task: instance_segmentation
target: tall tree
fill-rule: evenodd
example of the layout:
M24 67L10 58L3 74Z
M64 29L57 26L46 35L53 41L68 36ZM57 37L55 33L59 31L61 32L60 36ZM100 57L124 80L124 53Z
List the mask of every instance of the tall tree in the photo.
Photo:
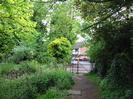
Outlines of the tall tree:
M0 41L0 53L2 58L4 54L9 52L13 47L15 44L19 45L22 41L29 42L33 41L35 36L37 35L35 30L34 28L36 24L35 23L31 21L31 16L33 15L32 4L32 3L27 0L2 0L0 3L0 36L1 34ZM15 42L13 43L8 43L10 42Z
M60 3L55 5L51 18L50 30L49 35L50 39L52 39L56 37L65 37L72 43L70 44L74 44L74 43L76 39L76 35L79 31L78 29L80 25L79 24L77 20L75 20L74 12L73 9L74 11L73 5L71 1L65 1L67 2Z

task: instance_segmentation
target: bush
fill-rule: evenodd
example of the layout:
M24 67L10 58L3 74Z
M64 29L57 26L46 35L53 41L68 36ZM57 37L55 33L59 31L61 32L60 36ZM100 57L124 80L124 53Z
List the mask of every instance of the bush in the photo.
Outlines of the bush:
M49 42L47 41L39 41L36 46L36 50L35 55L37 57L35 57L38 62L41 63L50 64L55 61L54 60L51 56L50 56L48 52L48 48L47 47Z
M95 72L96 70L101 77L105 77L110 66L109 63L110 65L110 61L111 55L109 54L112 54L108 52L105 48L105 41L104 40L100 40L98 41L92 42L88 51L88 56L90 57L90 61L93 62L95 62Z
M34 57L34 53L35 55L34 50L32 47L28 47L23 45L21 46L19 46L15 47L12 51L12 53L13 54L9 55L8 61L10 62L19 63L23 61L32 60Z
M112 85L108 79L107 80L107 76L105 79L101 79L98 75L92 72L92 73L87 74L87 75L89 79L90 80L97 85L98 85L98 86L100 93L100 99L132 99L133 97L133 88L132 87L130 88L121 88L123 87L120 88L116 87L112 87Z
M59 88L53 87L55 88L49 88L51 89L47 90L46 94L40 96L36 99L63 99L66 95L67 97L67 91L61 90L57 89Z
M0 97L3 99L35 99L36 95L37 97L36 91L36 87L31 85L31 82L28 78L22 77L21 78L12 80L6 79L1 79L0 82Z
M118 88L112 87L112 84L107 80L109 79L103 79L100 84L101 92L101 99L125 99L125 89L123 88Z
M60 62L63 63L70 61L71 53L71 43L66 39L68 38L60 37L62 38L58 38L53 41L48 45L48 49L51 56L55 58L58 63Z
M15 44L14 41L13 41L11 36L10 33L6 33L2 31L0 31L0 62L2 62L6 54L7 54L11 51Z
M26 73L19 77L14 79L10 79L2 77L1 76L0 83L0 97L3 99L36 99L37 95L40 94L45 94L49 88L53 87L57 87L59 90L62 89L67 89L71 87L73 83L72 75L69 73L63 70L59 70L55 69L51 70L45 69L46 70L41 69L38 71L37 69L35 73L31 73L30 75ZM57 95L56 93L55 95Z
M37 74L36 75L34 79L33 77L33 82L34 80L37 87L38 92L41 93L45 92L49 87L54 87L54 86L60 89L69 89L72 85L74 83L72 77L71 73L66 72L63 70L50 70Z
M40 65L34 61L30 62L26 62L19 64L15 64L9 63L1 64L0 67L0 75L3 77L10 79L14 79L24 75L24 74L28 74L35 73L38 69L37 68L39 67L36 67Z
M96 61L97 59L97 57L98 59L101 52L104 48L104 42L103 41L99 41L91 44L89 49L87 53L89 57L90 57L92 62Z
M114 87L118 87L127 88L127 85L128 87L130 80L129 82L128 68L132 65L130 60L129 59L126 54L122 53L123 54L117 54L113 60L111 65L111 69L110 69L108 77L109 81Z
M71 88L71 87L74 83L72 76L72 74L68 72L66 72L63 70L57 70L52 73L54 74L53 77L57 78L55 80L56 86L57 88L62 89L67 89Z

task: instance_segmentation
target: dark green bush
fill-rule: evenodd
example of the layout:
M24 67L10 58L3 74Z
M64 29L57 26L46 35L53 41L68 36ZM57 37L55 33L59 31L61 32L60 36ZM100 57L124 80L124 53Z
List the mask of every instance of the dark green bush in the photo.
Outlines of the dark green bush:
M6 55L7 54L12 50L15 44L15 43L12 38L10 34L11 33L7 33L5 32L0 30L0 62L2 62Z
M107 78L103 80L102 80L100 84L101 92L101 99L132 99L133 97L133 91L132 87L130 88L125 88L125 86L119 86L118 88L118 84L116 88L115 86L117 85L112 85L112 82L111 84Z
M110 62L111 54L110 56L111 53L105 49L105 41L103 40L99 40L97 41L91 42L90 47L88 51L88 53L87 53L90 58L90 62L96 63L95 64L95 71L99 72L98 73L101 77L105 77L108 71L110 66L109 67Z
M110 72L109 70L109 74L108 77L107 77L110 83L112 83L112 86L117 87L127 88L129 84L130 80L129 82L128 69L128 67L129 69L132 64L127 55L123 53L121 54L117 54L112 62Z

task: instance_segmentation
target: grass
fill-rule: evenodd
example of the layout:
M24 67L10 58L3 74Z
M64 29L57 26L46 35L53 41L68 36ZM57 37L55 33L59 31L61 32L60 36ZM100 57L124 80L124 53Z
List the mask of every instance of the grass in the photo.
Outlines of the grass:
M68 94L66 90L59 90L58 88L54 87L55 88L50 88L49 91L48 89L46 93L37 97L37 99L64 99L67 95Z
M70 89L73 84L73 80L72 76L74 76L70 73L65 71L63 67L59 68L46 67L45 65L37 63L36 61L26 61L19 64L8 63L0 64L0 97L2 97L2 99L41 99L63 99L67 96L67 92L66 90Z
M91 73L86 74L87 78L91 81L98 86L99 86L99 84L101 80L101 78L95 73L91 72Z

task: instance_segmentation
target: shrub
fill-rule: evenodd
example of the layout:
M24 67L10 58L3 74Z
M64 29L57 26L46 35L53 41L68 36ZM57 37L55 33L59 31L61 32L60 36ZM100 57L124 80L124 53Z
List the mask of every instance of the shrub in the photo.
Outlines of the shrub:
M109 79L103 79L100 84L101 92L101 99L125 99L125 89L123 88L119 88L115 87L117 88L111 86L113 85L107 80Z
M87 53L88 55L91 59L91 61L96 61L97 59L98 57L99 59L99 56L104 47L104 42L103 41L99 41L91 44L89 49Z
M34 82L35 80L35 86L36 86L39 93L43 93L44 92L50 87L54 87L54 86L60 89L69 89L72 85L74 83L72 77L72 75L70 73L66 72L63 70L51 70L47 71L37 74L36 75L33 79Z
M9 56L8 61L10 62L19 63L23 61L30 60L32 60L34 57L34 53L35 55L34 50L32 47L28 47L23 45L22 46L18 46L16 47L12 50L12 54L10 55Z
M71 87L74 83L72 76L72 74L68 72L66 72L62 70L59 70L54 73L54 74L56 77L56 87L60 89L67 89L71 88Z
M46 94L40 96L36 99L63 99L66 95L67 97L67 92L63 90L59 90L58 88L54 87L52 88L51 88L48 90L47 90Z
M14 41L13 41L11 36L10 33L6 33L2 31L0 31L0 62L3 61L4 58L6 54L10 52L14 46Z
M46 93L48 89L52 87L56 87L60 90L61 89L67 89L71 87L73 83L72 76L71 74L63 70L59 70L55 69L52 70L48 69L42 70L44 69L40 69L39 72L37 69L35 73L27 74L27 73L22 75L17 78L13 79L10 79L3 77L0 78L0 97L3 99L36 99L37 95L40 94ZM57 95L56 93L55 95ZM10 69L9 70L10 72Z
M129 59L126 54L122 53L123 54L117 54L113 60L111 66L111 68L109 72L108 78L110 83L113 83L111 84L115 87L119 87L126 88L130 81L129 80L128 72L128 68L132 65Z
M1 64L0 67L0 75L3 77L10 79L14 79L24 75L24 74L28 74L35 73L36 72L38 67L37 67L38 65L39 64L33 61L31 62L27 62L19 64L15 64L9 63Z
M90 44L90 49L88 51L88 56L90 57L90 61L92 62L96 62L95 63L96 70L94 70L98 72L98 73L101 77L105 77L110 67L111 54L110 56L111 53L106 50L105 45L105 41L103 40L98 41L92 42L91 46Z
M6 79L1 79L0 82L0 97L3 99L35 99L36 95L37 95L36 92L36 87L35 87L31 85L31 82L28 78L22 77L21 78L12 80Z
M71 43L66 39L68 38L60 37L62 38L58 38L53 41L48 45L48 49L51 56L55 58L58 63L60 62L64 63L69 61L71 56Z
M38 62L42 63L49 64L55 61L53 59L50 55L49 56L48 49L47 47L49 42L47 41L39 41L36 46L36 50L35 55L37 57L35 57Z
M133 88L130 88L126 90L125 93L125 99L133 99Z

